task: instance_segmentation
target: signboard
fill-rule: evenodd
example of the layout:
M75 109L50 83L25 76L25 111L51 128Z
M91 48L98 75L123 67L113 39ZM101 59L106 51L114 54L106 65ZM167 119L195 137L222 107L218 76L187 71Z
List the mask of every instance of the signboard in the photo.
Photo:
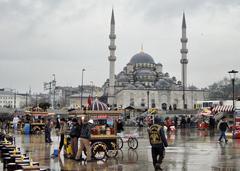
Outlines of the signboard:
M235 112L236 117L240 117L240 110L238 108Z
M236 117L235 120L235 124L236 126L240 126L240 117Z

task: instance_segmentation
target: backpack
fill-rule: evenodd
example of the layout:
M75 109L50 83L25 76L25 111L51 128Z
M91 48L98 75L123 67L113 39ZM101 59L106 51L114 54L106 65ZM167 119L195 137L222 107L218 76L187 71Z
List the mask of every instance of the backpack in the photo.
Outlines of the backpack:
M149 136L150 144L153 145L162 144L162 140L160 134L160 130L162 127L162 126L155 124L151 126L149 130Z

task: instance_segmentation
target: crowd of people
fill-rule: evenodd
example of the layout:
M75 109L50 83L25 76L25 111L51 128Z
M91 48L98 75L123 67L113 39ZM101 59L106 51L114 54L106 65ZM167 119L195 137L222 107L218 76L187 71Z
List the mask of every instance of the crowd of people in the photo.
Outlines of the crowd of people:
M72 151L70 158L75 160L80 161L84 160L82 156L82 152L85 148L86 152L86 161L89 162L93 161L91 157L90 147L91 129L93 126L93 120L86 117L84 118L68 118L70 119L61 118L40 120L45 124L44 130L45 134L45 143L52 143L52 139L51 137L52 131L55 127L56 134L60 139L58 150L58 156L60 156L63 148L66 135L69 135L71 139L71 143L70 143ZM138 121L138 125L140 129L145 126L145 122L147 123L148 129L149 140L152 147L152 153L153 165L156 170L161 170L161 164L163 160L165 152L165 148L168 144L166 136L167 133L173 131L178 128L192 128L196 127L196 125L193 116L189 115L183 115L179 116L175 116L171 118L170 117L162 118L158 116L153 117L149 120L145 120L141 117ZM217 129L221 132L218 140L221 143L223 138L226 144L228 141L226 136L226 132L229 128L226 117L223 117L219 123L218 122ZM209 126L209 129L216 129L216 121L212 116L207 118L203 118L201 122L208 122ZM117 119L116 121L117 133L124 131L124 123L122 119ZM21 120L16 116L12 120L14 130L18 129L18 125ZM6 122L2 122L1 128L5 130L10 125Z
M59 119L57 117L55 121L54 121L50 119L47 119L45 123L45 142L50 144L52 143L51 134L53 128L55 128L56 134L56 135L60 136L60 140L58 150L58 155L59 157L61 153L63 148L65 139L67 135L69 135L71 139L71 144L70 142L72 152L70 158L79 161L83 160L82 156L82 152L85 148L86 150L86 155L87 153L86 159L87 163L92 161L90 153L90 144L91 128L93 125L93 120L86 117L84 118L69 118L68 120L64 118ZM80 139L80 144L78 144L78 143Z

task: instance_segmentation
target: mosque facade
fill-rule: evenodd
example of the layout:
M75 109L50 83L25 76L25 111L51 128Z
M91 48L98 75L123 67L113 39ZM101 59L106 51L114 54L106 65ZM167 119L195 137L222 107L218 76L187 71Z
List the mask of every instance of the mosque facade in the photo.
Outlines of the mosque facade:
M175 76L170 76L169 72L164 72L163 68L163 64L155 62L154 58L150 55L142 50L138 53L132 56L130 60L120 73L115 74L115 65L116 59L115 52L116 48L115 43L116 36L115 31L115 26L114 11L112 11L110 33L109 37L110 39L110 43L109 47L110 55L108 58L109 62L109 79L107 79L103 86L104 94L107 98L107 103L111 106L126 108L130 106L137 109L157 108L161 110L166 110L170 109L174 110L179 109L193 109L196 101L204 100L207 96L207 92L199 89L194 86L188 87L187 84L187 66L188 62L187 55L188 51L187 47L186 26L185 16L183 13L182 28L182 38L180 39L182 44L180 64L182 67L181 73L182 77L180 82Z

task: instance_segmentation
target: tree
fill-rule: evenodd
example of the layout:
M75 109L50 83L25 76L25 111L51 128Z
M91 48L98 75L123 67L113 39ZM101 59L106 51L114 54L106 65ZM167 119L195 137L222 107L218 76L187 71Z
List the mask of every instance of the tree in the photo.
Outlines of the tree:
M39 104L39 107L43 109L45 112L49 107L50 109L51 104L47 102L43 102Z
M232 84L231 80L225 77L224 79L218 82L213 83L213 84L208 87L209 89L209 99L213 100L217 100L221 99L224 100L228 100L232 98ZM239 97L240 95L240 79L236 78L235 83L235 97Z

